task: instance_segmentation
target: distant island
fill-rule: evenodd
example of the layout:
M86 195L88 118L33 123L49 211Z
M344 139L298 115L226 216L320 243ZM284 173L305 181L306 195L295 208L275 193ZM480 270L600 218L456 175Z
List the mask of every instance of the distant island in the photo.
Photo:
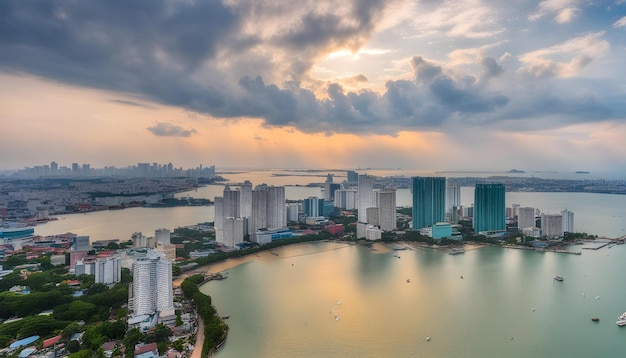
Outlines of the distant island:
M576 171L575 174L588 174L591 172L587 171Z
M526 173L525 171L516 169L512 169L506 172L509 173L513 173L517 174Z

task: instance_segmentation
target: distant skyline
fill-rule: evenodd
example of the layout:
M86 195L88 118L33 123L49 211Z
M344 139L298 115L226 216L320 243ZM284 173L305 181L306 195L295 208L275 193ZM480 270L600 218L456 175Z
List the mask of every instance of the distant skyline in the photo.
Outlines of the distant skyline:
M614 172L626 169L626 1L555 0L535 1L393 1L373 0L284 2L271 0L141 1L29 1L9 0L0 2L0 170L15 170L56 161L61 165L89 163L93 167L124 167L141 162L173 163L177 167L194 168L202 164L225 168L390 168L462 171L504 171L514 168L526 170Z

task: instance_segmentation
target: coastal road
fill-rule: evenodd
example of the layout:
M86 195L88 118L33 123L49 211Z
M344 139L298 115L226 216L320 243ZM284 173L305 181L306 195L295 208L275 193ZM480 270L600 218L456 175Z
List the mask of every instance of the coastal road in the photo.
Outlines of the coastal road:
M202 319L198 316L198 325L195 344L194 349L190 357L191 358L201 358L201 355L204 338L204 327Z

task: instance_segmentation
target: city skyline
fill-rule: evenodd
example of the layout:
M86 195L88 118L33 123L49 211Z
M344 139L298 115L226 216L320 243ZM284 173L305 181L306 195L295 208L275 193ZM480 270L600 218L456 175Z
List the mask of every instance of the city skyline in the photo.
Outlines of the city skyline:
M626 1L593 2L580 0L548 0L500 4L486 1L370 1L282 3L271 1L209 1L197 3L159 1L125 4L98 1L85 4L50 1L42 2L8 1L0 5L0 119L5 137L0 146L3 157L1 170L15 170L52 161L122 167L139 162L175 163L186 168L209 162L219 167L276 168L382 168L503 171L507 169L610 172L626 167L622 139L626 134L625 88L621 80L626 76Z

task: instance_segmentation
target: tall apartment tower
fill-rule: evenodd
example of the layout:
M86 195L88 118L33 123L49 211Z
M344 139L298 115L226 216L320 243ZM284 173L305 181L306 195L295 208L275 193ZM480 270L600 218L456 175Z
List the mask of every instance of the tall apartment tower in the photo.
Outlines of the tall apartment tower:
M287 223L287 218L285 194L285 187L263 186L257 186L252 193L252 209L248 227L249 233L251 234L262 228L269 228L276 229L286 227Z
M412 213L412 225L413 230L418 230L425 227L431 227L436 223L445 221L445 209L446 187L446 181L444 177L413 177L412 194L412 200L413 204Z
M396 190L392 188L393 189L384 189L378 192L377 192L378 222L381 230L385 231L389 231L393 230L397 227L396 220Z
M335 191L334 206L342 209L349 210L353 210L357 208L357 189L340 189Z
M235 244L243 242L244 234L243 230L239 230L239 225L244 223L240 220L236 223L232 223L234 219L240 219L241 191L239 190L231 190L230 186L227 185L223 192L223 197L215 197L214 203L215 211L215 219L216 241L221 244L230 247L234 247Z
M531 207L519 207L517 215L518 229L523 229L536 227L535 213L535 209Z
M459 180L451 177L446 180L446 214L448 217L450 223L458 223L458 211L461 205L461 188Z
M565 209L561 211L562 219L562 226L563 232L575 233L574 232L574 213L566 209Z
M376 202L374 192L374 186L376 179L376 177L365 174L358 175L357 199L358 207L358 222L367 223L366 212L367 208L372 207L376 207Z
M358 173L355 171L347 171L347 178L346 180L348 184L357 184L358 182Z
M223 238L223 226L224 218L223 201L223 197L214 197L214 226L216 233L216 241L219 243L223 243L224 239Z
M133 276L132 291L133 313L135 316L168 310L173 308L172 271L172 266L171 262L164 259L157 255L150 249L147 256L143 258L139 258L132 266Z
M334 197L332 191L333 185L333 175L329 173L327 176L324 187L324 200L330 200Z
M155 230L155 236L156 244L159 245L170 245L171 233L169 229L161 228L159 228Z
M490 184L476 184L474 196L474 217L473 221L474 231L477 233L491 231L501 231L506 230L505 185L500 183L494 183Z
M548 238L555 238L563 235L563 218L561 214L541 214L541 230L542 234Z
M240 186L240 217L245 218L249 218L251 214L252 208L252 183L247 180Z
M121 281L121 265L119 256L112 256L108 257L98 258L97 257L94 265L94 269L95 283L112 284L116 283Z

